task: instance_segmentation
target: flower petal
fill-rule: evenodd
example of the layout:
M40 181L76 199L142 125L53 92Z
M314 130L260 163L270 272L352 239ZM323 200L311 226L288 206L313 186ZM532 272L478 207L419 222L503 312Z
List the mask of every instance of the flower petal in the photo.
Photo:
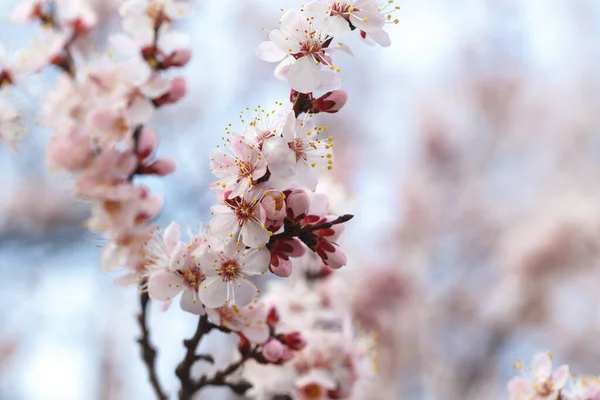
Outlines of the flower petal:
M260 43L255 52L256 56L261 59L268 62L279 62L285 57L287 53L285 52L278 46L272 41L265 41Z
M291 65L288 76L288 82L290 87L295 90L302 93L310 93L317 89L321 83L322 79L320 64L318 66L312 57L304 56L299 59L293 64Z
M198 315L204 315L205 313L204 306L200 300L197 294L195 294L193 289L189 288L184 290L180 300L180 305L182 310Z
M222 306L228 301L228 283L223 281L219 275L214 277L209 277L200 285L198 294L201 301L206 307L217 308Z
M184 286L183 278L178 275L177 274L165 271L154 273L148 280L148 291L149 297L153 300L166 301L170 300L183 290L183 284Z

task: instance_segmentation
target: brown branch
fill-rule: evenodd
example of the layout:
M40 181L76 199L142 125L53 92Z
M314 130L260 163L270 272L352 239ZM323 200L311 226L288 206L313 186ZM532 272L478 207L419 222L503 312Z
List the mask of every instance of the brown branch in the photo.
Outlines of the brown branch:
M288 239L300 236L304 234L313 232L317 230L330 228L335 225L339 224L344 223L352 219L354 216L350 214L345 214L332 221L317 225L311 226L307 226L303 228L299 229L294 229L277 234L271 236L269 243L271 245L277 240L284 239Z
M149 334L150 334L147 324L147 310L149 302L149 297L147 293L142 293L140 296L140 301L141 311L137 319L143 334L137 341L140 345L142 358L149 374L149 378L157 399L162 400L168 400L168 398L161 386L155 369L156 354L157 353L150 340Z
M179 400L190 399L199 390L195 388L195 384L191 375L191 368L198 359L195 353L197 347L203 336L211 331L216 326L209 322L207 316L204 315L199 318L195 333L190 339L182 341L184 345L187 349L184 358L176 368L175 372L181 383L181 387L179 393Z
M193 385L194 393L207 386L221 386L228 387L237 394L243 395L252 386L249 382L242 380L235 382L228 382L226 379L240 369L248 360L257 358L260 354L257 346L253 350L243 354L241 358L224 369L216 372L212 378L208 378L207 376L203 376Z

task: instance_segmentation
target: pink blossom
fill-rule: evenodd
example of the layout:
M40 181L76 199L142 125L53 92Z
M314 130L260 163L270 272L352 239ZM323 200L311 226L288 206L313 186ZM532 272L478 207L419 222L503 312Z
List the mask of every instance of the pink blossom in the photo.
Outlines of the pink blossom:
M317 89L323 81L322 66L326 66L332 71L340 72L332 63L331 54L338 49L351 54L350 50L344 45L331 46L330 41L328 46L324 45L330 37L319 28L315 27L309 17L294 10L288 10L280 20L280 29L271 31L269 37L270 41L262 42L256 50L256 56L268 62L280 62L278 69L285 68L286 72L280 71L275 74L287 77L290 88L302 93L310 93Z
M231 197L236 197L241 195L250 188L257 184L257 180L264 176L267 171L267 163L257 146L248 144L237 138L232 138L226 145L225 150L219 146L211 153L210 170L219 180L211 185L211 189L227 189L231 190Z
M307 17L312 19L314 24L322 24L322 30L337 38L345 36L351 33L352 29L357 29L367 32L375 32L380 31L383 27L385 20L381 13L378 10L378 6L376 0L329 0L325 2L314 0L305 4L302 10Z
M233 197L228 196L224 199L225 205L216 207L215 217L210 222L211 232L217 237L223 239L227 239L231 238L238 243L242 243L246 246L256 248L263 246L269 241L270 234L265 225L266 219L265 212L260 201L261 194L257 192L245 192L243 196Z
M269 252L265 249L244 250L235 245L234 241L230 241L221 252L210 247L207 252L199 257L201 270L207 278L199 288L199 295L202 302L208 307L217 308L227 304L234 304L240 307L247 305L252 301L259 291L254 284L247 278L250 276L263 274L269 263Z
M508 384L509 396L511 400L533 399L556 400L560 392L564 387L569 377L569 368L566 364L561 366L552 374L552 362L550 352L545 353L539 353L535 354L531 365L531 376L513 378Z
M239 307L235 305L227 305L217 308L207 308L206 311L212 322L217 325L241 333L250 341L257 344L261 344L267 341L269 334L268 326L266 323L266 313L264 305L260 304L254 300L252 303L243 307Z

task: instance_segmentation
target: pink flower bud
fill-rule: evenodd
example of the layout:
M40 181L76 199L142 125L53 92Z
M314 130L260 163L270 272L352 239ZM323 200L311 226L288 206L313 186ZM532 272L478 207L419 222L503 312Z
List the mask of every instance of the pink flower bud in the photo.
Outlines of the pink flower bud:
M171 80L170 88L168 92L162 96L153 100L156 105L172 104L175 103L185 96L187 92L187 81L182 77L176 77Z
M176 77L172 79L171 84L168 100L169 103L174 103L178 101L186 95L187 91L187 82L185 78L181 77Z
M264 358L268 361L272 363L276 363L280 361L284 357L285 351L285 346L278 340L274 339L270 339L264 346L262 350L262 354Z
M157 145L158 139L156 133L151 129L147 128L143 128L141 131L138 139L137 150L138 157L143 160L152 154Z
M172 54L165 63L165 67L167 68L172 66L177 67L182 67L186 65L190 61L192 53L191 49L187 48L181 48L172 53Z
M293 266L291 261L285 255L281 254L273 253L272 251L271 258L269 269L270 271L277 276L284 278L286 278L290 276L292 272Z
M315 248L315 252L320 256L323 262L327 265L332 268L337 269L347 264L347 259L345 255L341 250L337 244L332 243L325 239L319 237L317 244Z
M147 165L140 165L138 173L143 174L151 174L155 175L164 176L173 173L176 169L176 164L172 159L168 158L161 158Z
M269 311L267 317L267 324L272 327L275 327L279 322L280 317L276 307L272 306Z
M293 191L288 195L286 200L287 210L288 215L292 219L297 219L301 218L308 212L310 205L310 198L306 192L298 189Z
M260 202L263 208L268 219L277 221L283 219L286 213L285 200L285 196L282 192L276 191L267 191Z
M337 113L345 104L347 100L348 96L346 91L342 90L333 90L335 91L328 92L324 95L312 101L312 105L311 112L314 113L324 112L329 113Z
M299 332L294 332L287 334L283 335L282 339L281 339L284 344L288 347L293 350L297 350L297 351L301 350L306 346L306 342L301 333Z

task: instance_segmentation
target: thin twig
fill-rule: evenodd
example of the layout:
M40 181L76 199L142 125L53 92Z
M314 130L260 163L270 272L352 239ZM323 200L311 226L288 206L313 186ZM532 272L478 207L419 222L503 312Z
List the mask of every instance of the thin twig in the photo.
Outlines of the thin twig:
M226 379L240 369L245 363L247 361L251 359L257 358L259 355L256 348L245 354L243 354L241 358L224 369L216 372L212 378L208 378L207 376L202 376L193 386L195 392L196 392L207 386L223 386L228 387L237 394L245 394L246 391L251 388L251 384L248 382L243 380L236 382L228 382Z
M158 400L168 400L168 398L161 386L155 368L155 362L157 353L150 340L149 334L149 330L147 326L147 310L149 302L149 297L147 293L142 293L140 296L140 302L141 310L138 316L138 322L142 331L142 336L136 341L140 344L142 357L148 371L150 382Z

